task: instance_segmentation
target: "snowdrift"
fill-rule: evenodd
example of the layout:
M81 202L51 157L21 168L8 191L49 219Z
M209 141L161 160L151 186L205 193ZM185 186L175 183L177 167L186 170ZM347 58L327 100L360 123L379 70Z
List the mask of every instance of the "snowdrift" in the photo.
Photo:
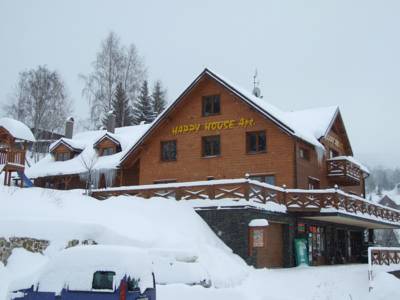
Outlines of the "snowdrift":
M23 189L0 186L0 237L26 237L49 240L50 244L43 254L45 258L52 259L72 240L92 240L99 244L106 245L132 246L147 251L154 261L154 270L158 284L185 283L194 284L201 280L208 280L216 287L227 287L239 284L247 275L249 269L242 259L233 253L211 230L188 203L160 198L146 199L128 196L120 196L101 201L82 195L82 190L60 191L37 188ZM18 277L18 267L11 270L8 266L3 269L9 272L8 276ZM16 248L8 261L13 259Z

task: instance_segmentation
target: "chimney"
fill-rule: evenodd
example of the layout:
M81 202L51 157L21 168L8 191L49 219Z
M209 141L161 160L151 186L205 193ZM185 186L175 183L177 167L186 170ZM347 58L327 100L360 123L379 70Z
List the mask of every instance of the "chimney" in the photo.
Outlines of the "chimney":
M112 111L108 112L107 121L107 131L111 133L114 133L115 131L116 118L114 112L114 111L110 110Z
M66 122L65 133L65 137L71 139L73 135L74 119L73 117L68 117L70 118L67 118Z

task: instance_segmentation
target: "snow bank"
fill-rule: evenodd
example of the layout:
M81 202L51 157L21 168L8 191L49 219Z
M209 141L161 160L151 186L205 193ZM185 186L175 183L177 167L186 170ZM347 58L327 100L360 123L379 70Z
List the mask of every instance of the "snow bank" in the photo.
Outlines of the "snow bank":
M162 266L170 264L175 266L168 268L155 268L155 273L161 275L166 283L187 283L194 282L198 283L203 280L210 280L214 286L221 287L231 286L239 283L247 276L248 266L225 245L187 203L161 198L146 199L128 196L113 197L105 201L99 201L87 196L83 196L81 190L65 191L60 191L37 188L23 189L12 187L0 187L0 236L8 237L12 236L27 237L50 240L50 244L44 255L50 258L56 257L59 251L66 247L68 241L74 239L85 240L90 239L104 245L116 245L131 246L146 250L155 262ZM173 275L176 269L183 270L179 275Z

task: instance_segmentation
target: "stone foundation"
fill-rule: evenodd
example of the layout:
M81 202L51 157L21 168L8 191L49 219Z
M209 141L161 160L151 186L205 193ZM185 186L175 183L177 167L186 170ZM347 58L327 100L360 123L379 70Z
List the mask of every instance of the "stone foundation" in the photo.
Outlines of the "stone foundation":
M12 237L8 239L0 237L0 262L6 265L8 259L12 253L13 249L18 248L23 248L28 251L35 253L42 253L46 250L50 243L48 240L30 238L26 237ZM66 248L73 247L79 245L93 245L98 244L93 240L89 239L81 241L75 239L67 242Z

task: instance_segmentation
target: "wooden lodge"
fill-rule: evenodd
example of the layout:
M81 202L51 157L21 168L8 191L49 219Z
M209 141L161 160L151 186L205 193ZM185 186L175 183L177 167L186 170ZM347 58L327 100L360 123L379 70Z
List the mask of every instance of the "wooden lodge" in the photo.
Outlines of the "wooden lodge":
M206 68L192 83L153 123L114 129L112 115L107 130L82 133L55 142L50 148L50 155L29 170L28 175L39 186L63 189L82 188L93 188L93 196L103 200L112 195L130 194L145 197L155 196L183 200L190 200L195 209L227 245L255 267L287 267L295 265L293 240L300 238L307 240L310 265L355 262L362 260L363 247L373 241L372 228L397 228L400 223L400 212L365 200L365 180L369 171L353 157L353 152L339 108L331 107L285 112L235 85ZM266 219L270 225L260 228L248 226L254 219Z
M35 142L35 138L29 128L24 124L16 120L8 118L0 118L0 174L4 172L4 185L11 185L11 178L13 173L18 173L20 177L23 175L25 168L25 161L28 142ZM23 185L23 180L19 180L22 187Z

